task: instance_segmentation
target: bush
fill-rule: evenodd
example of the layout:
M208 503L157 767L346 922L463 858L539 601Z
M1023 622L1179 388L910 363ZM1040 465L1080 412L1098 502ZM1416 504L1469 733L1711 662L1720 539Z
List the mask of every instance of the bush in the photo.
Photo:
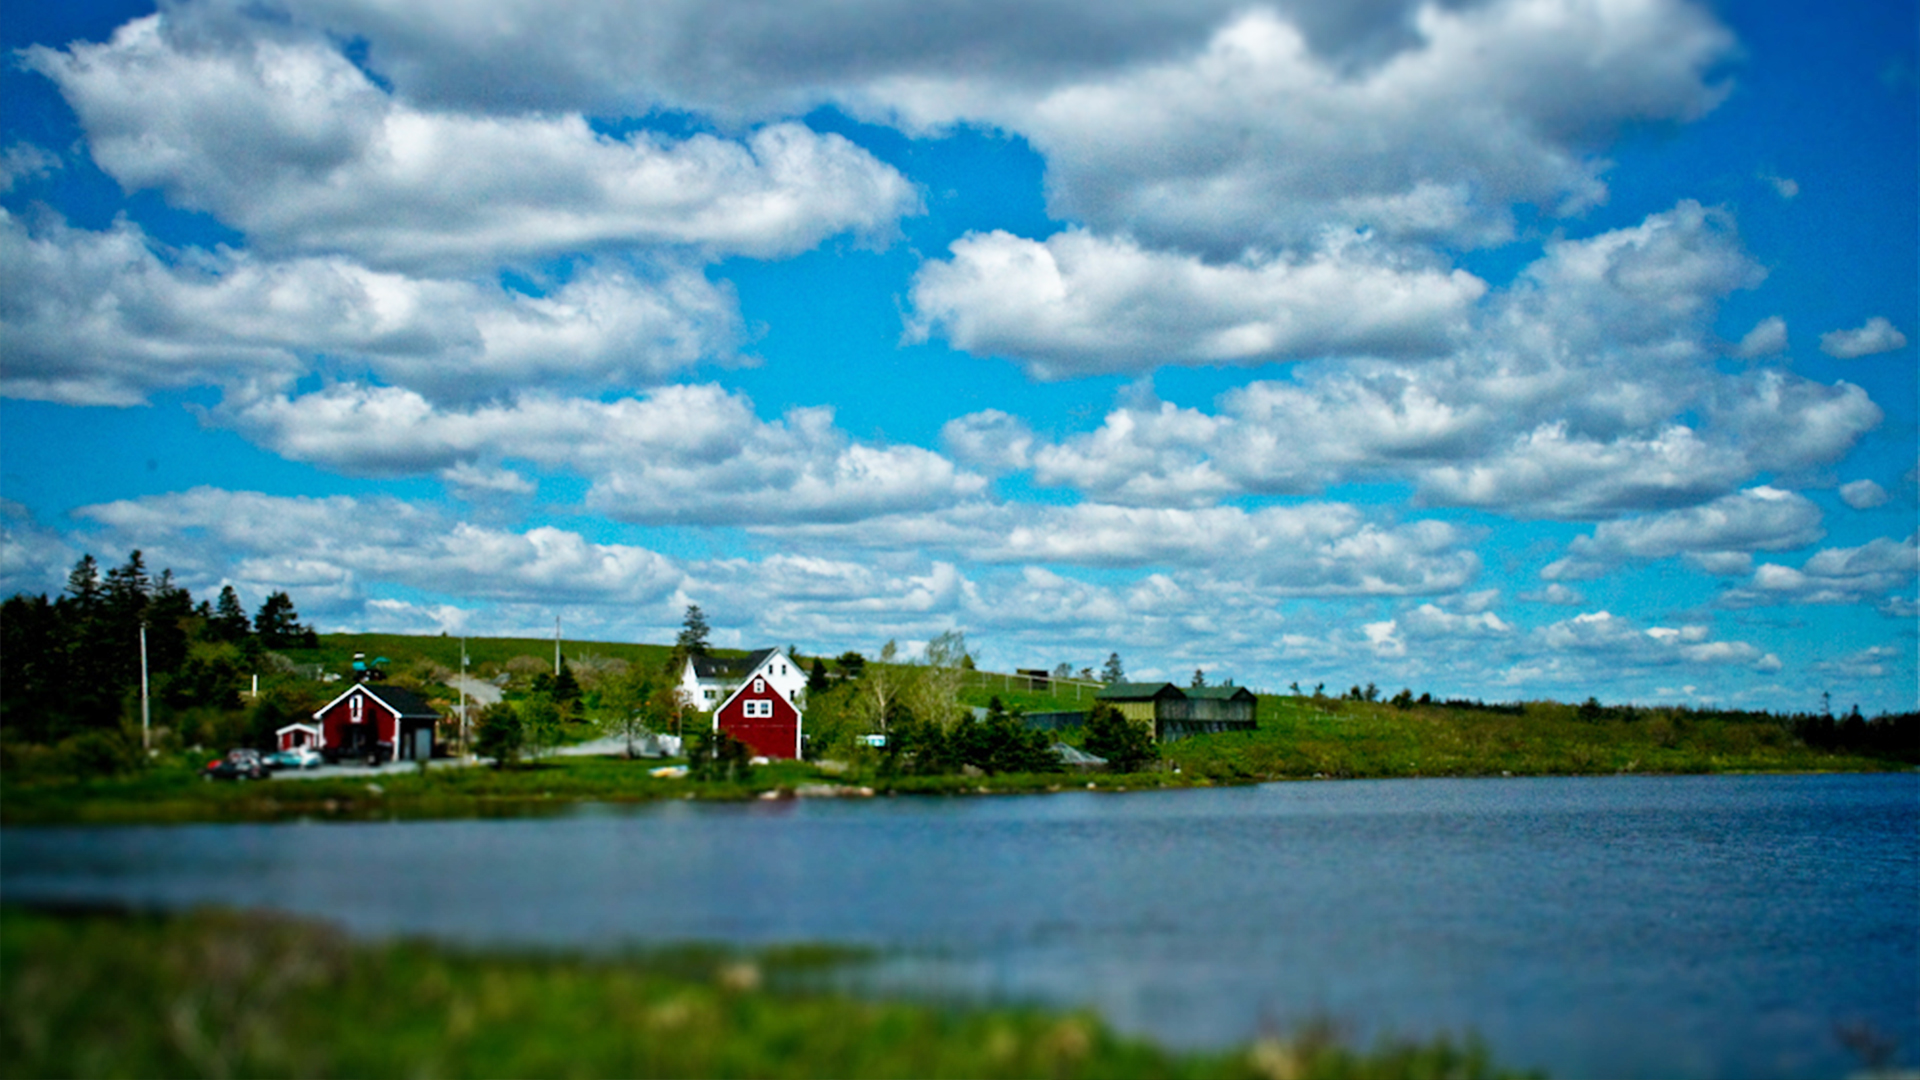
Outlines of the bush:
M1119 773L1138 772L1159 758L1159 749L1151 731L1144 725L1128 720L1112 704L1097 700L1089 712L1085 727L1084 750L1107 760L1109 771Z
M979 722L959 724L951 735L954 753L962 765L970 765L988 774L1009 773L1037 773L1059 771L1063 768L1053 749L1050 733L1027 729L1018 716L1008 713L997 696L990 700L987 717Z
M496 768L504 768L516 761L524 745L524 733L519 714L512 705L503 701L490 705L479 714L474 737L474 749L479 755L494 758Z
M690 779L744 783L752 778L751 750L744 743L725 732L701 731L695 738L689 756L688 774Z

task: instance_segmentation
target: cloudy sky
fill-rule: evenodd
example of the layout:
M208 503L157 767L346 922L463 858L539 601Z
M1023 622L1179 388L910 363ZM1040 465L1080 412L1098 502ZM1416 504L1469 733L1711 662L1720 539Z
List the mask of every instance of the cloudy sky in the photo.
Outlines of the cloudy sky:
M1260 688L1374 682L1444 695L1713 703L1783 709L1916 708L1916 297L1916 28L1909 4L1699 4L1670 0L966 2L551 3L509 0L183 0L177 3L17 4L8 12L0 171L0 588L55 592L82 551L115 563L136 546L202 595L230 582L250 605L283 588L322 630L519 633L662 642L697 601L723 644L869 651L959 627L988 666L1093 666L1117 650L1134 676L1186 679L1194 668Z

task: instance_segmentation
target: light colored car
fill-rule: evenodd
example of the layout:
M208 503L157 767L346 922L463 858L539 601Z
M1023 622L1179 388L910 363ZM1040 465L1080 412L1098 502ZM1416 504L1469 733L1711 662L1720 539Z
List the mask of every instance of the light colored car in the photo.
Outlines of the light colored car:
M242 748L232 750L223 758L210 761L201 773L204 780L229 779L237 780L264 779L268 771L257 750Z
M266 758L267 767L278 769L305 769L316 768L325 763L323 757L316 751L308 747L298 747L273 753Z

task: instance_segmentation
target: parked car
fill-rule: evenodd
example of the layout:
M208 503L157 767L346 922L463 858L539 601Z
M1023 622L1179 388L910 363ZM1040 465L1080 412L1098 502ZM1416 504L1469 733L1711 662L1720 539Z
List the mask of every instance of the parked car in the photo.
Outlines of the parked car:
M323 755L309 747L295 747L266 756L265 763L269 769L303 769L316 768L324 763Z
M252 749L240 748L231 750L225 757L208 763L202 773L204 780L211 781L216 779L253 780L266 779L267 769L260 753Z

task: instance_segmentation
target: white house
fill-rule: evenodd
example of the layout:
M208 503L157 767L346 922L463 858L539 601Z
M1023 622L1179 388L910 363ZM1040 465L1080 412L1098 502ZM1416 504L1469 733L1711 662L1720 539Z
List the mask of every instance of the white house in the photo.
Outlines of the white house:
M677 689L683 704L702 711L713 712L733 694L734 690L754 679L763 679L796 707L803 708L807 678L800 666L778 647L756 651L745 658L688 657Z

